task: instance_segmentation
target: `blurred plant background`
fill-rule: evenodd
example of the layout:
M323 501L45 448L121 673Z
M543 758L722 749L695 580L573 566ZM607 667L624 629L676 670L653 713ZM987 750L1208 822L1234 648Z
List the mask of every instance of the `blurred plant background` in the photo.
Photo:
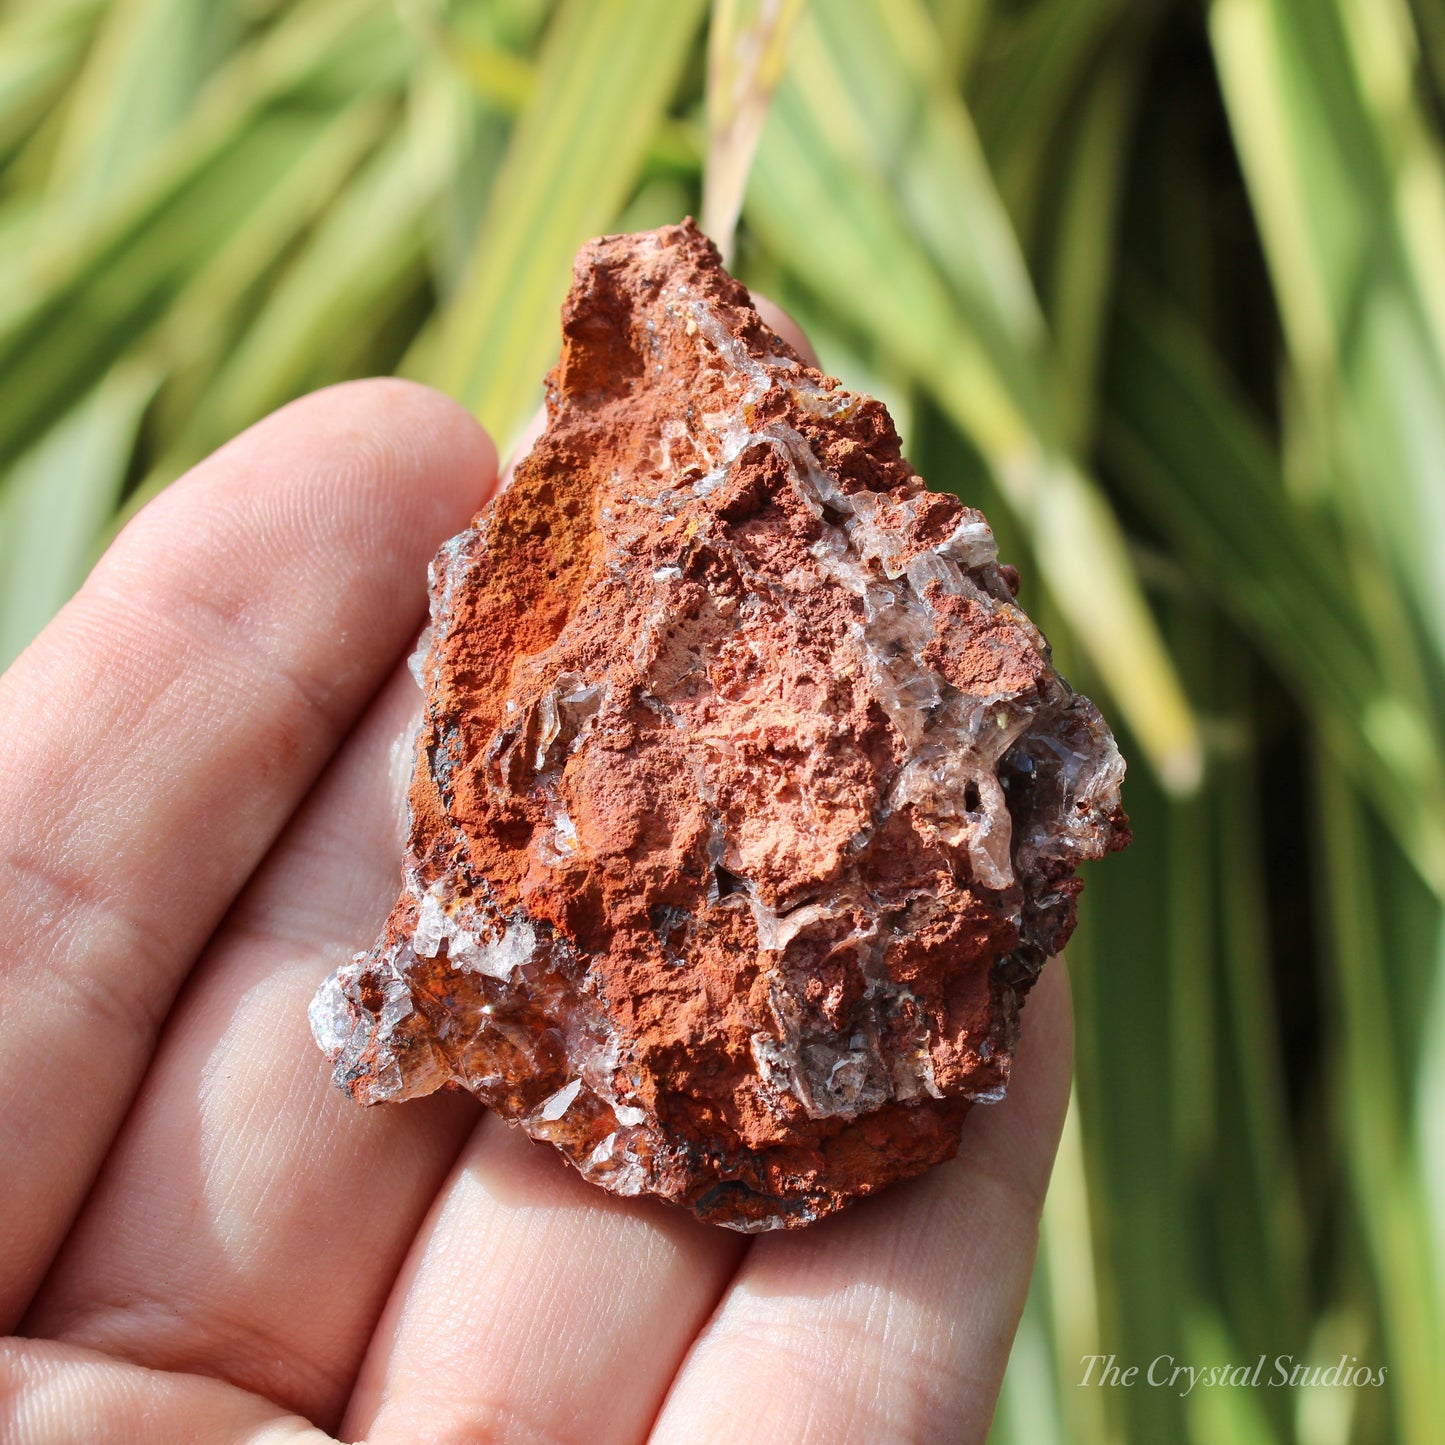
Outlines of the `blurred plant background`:
M293 395L343 377L396 370L440 384L473 406L504 443L537 405L573 251L586 236L703 214L722 240L740 204L735 269L801 319L832 372L888 401L922 472L987 510L1068 675L1105 706L1133 763L1126 796L1139 842L1091 877L1072 957L1079 1035L1076 1095L1048 1204L1039 1266L994 1429L996 1441L1435 1442L1445 1437L1445 178L1445 0L814 0L438 0L0 0L0 664L11 659L70 593L119 520L214 446ZM1389 1366L1383 1388L1080 1389L1083 1356L1253 1364L1259 1356Z

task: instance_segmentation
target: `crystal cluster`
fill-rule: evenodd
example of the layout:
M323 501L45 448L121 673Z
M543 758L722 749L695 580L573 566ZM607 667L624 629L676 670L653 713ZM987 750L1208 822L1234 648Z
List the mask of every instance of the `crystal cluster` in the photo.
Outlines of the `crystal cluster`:
M548 383L548 426L504 493L435 559L430 624L415 663L427 697L411 792L412 825L403 890L380 941L324 983L310 1011L340 1087L368 1105L459 1085L564 1154L588 1180L622 1194L654 1193L738 1230L799 1226L953 1154L970 1103L1002 1097L1028 987L1074 926L1077 865L1129 841L1118 793L1125 766L1098 711L1057 676L981 514L926 488L905 460L885 408L805 366L764 324L697 228L690 224L588 244L563 313L563 354Z

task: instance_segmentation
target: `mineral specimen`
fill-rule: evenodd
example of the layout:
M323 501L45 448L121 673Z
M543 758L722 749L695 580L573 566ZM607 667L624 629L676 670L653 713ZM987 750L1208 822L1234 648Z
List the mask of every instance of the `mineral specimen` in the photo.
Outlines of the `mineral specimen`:
M341 1087L368 1105L459 1085L564 1154L587 1179L621 1194L654 1193L737 1230L802 1225L953 1154L970 1103L1002 1097L1027 988L1075 923L1076 865L1129 841L1118 794L1124 765L1099 712L1056 674L982 516L917 478L883 407L809 368L763 322L692 223L588 244L563 313L563 353L547 384L548 426L501 496L438 555L431 572L431 622L416 663L427 701L417 748L404 888L380 941L321 986L310 1020Z

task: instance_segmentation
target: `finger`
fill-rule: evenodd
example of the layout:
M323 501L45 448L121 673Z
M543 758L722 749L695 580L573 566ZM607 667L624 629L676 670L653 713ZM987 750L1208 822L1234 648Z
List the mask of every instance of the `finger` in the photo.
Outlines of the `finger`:
M140 1365L217 1376L329 1427L338 1421L372 1329L400 1264L480 1107L460 1095L365 1111L330 1087L326 1063L306 1028L306 1007L320 980L375 937L396 894L402 857L406 787L420 705L417 686L402 668L338 757L232 910L172 1014L152 1067L82 1215L24 1321L24 1331L88 1346Z
M764 322L793 348L807 365L821 370L821 364L813 345L793 317L776 303L761 293L752 292L753 304Z
M800 1235L763 1237L756 1243L673 1386L651 1438L658 1445L720 1441L860 1442L930 1440L983 1441L1025 1297L1036 1249L1039 1214L1067 1103L1071 1054L1071 1023L1066 975L1058 960L1049 965L1029 1001L1009 1094L1000 1105L977 1107L967 1120L956 1160Z
M118 1362L91 1351L53 1343L0 1339L0 1439L19 1445L70 1445L76 1441L144 1442L148 1445L326 1445L327 1437L303 1420L286 1414L269 1402L200 1376L167 1375Z
M178 984L240 886L417 625L424 598L423 565L439 541L461 524L494 457L484 435L461 409L422 388L393 381L342 386L296 404L252 429L147 507L124 532L62 614L0 681L0 1098L0 1217L0 1322L14 1320L47 1264L124 1113Z
M619 1199L581 1180L553 1150L488 1117L469 1144L397 1284L358 1384L341 1436L377 1444L437 1440L539 1440L597 1445L642 1438L688 1345L710 1311L744 1247L742 1237L705 1225L660 1202Z

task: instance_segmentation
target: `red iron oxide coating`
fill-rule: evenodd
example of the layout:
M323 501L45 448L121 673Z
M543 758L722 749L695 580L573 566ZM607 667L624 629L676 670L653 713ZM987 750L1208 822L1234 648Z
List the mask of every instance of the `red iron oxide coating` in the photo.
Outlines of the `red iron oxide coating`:
M588 1178L622 1193L653 1192L736 1229L801 1225L953 1155L971 1100L999 1098L1008 1078L1022 997L1075 925L1076 865L1128 843L1118 792L1124 766L1097 711L1058 677L980 515L925 486L905 460L885 408L809 368L763 322L692 222L584 247L562 316L563 355L548 380L548 427L503 494L437 557L405 888L381 940L322 987L311 1017L341 1085L364 1103L462 1085L563 1152Z

